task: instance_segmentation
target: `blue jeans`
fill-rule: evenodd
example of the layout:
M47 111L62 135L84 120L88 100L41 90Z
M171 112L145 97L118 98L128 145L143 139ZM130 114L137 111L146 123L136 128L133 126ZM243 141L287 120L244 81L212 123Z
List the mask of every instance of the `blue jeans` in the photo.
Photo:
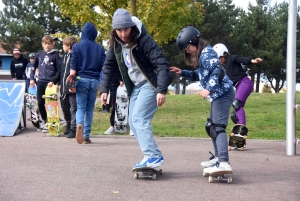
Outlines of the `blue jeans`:
M154 115L158 108L156 100L156 96L157 94L152 85L147 82L141 86L134 86L130 99L129 110L129 124L132 131L135 135L136 140L137 140L144 155L153 158L157 158L161 156L161 151L159 150L154 138L152 131L152 126L150 123L154 116Z
M76 119L76 125L81 124L85 125L84 126L84 130L83 135L84 133L84 138L89 138L89 136L91 131L93 115L94 106L96 99L99 84L99 80L95 79L92 79L82 78L76 82L76 100L77 104Z
M211 117L213 123L218 124L222 124L226 126L228 125L228 119L231 105L234 100L235 96L235 93L233 87L229 90L229 91L219 98L215 100L211 103L210 115L210 119ZM218 161L221 162L229 162L228 147L228 141L226 132L225 131L218 134L216 139L214 140L212 139L213 144L215 151L215 156L218 157ZM222 130L222 127L215 127L216 131L218 131Z

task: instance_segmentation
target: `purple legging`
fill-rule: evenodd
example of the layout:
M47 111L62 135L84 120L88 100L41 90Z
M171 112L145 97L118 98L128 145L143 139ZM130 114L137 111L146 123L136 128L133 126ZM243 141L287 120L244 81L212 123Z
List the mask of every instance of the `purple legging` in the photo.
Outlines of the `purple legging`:
M240 102L241 100L241 106L239 110L237 111L235 111L237 116L238 120L237 124L241 124L246 125L246 117L244 107L247 99L250 94L252 93L253 89L253 84L252 82L248 77L247 75L240 80L236 86L236 96L235 96Z

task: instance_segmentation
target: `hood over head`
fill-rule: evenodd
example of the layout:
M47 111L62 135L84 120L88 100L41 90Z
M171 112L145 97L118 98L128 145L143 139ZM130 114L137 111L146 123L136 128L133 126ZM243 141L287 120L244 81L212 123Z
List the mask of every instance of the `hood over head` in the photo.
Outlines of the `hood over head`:
M81 39L86 39L94 41L98 34L98 33L94 24L90 22L86 23L83 27L81 37Z

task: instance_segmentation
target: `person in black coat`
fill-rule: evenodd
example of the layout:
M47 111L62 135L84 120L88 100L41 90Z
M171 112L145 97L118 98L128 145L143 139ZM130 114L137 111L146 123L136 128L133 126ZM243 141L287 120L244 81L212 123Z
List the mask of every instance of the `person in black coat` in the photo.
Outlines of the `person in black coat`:
M26 80L26 76L25 71L28 61L20 52L19 49L15 48L13 51L13 55L14 57L11 62L10 66L11 76L13 80Z
M67 135L67 138L75 138L76 134L76 114L77 108L76 99L76 95L74 92L70 92L68 88L66 86L66 80L67 78L70 74L70 63L72 55L72 47L76 42L77 44L77 40L74 36L70 36L63 39L63 48L65 52L65 54L62 58L60 64L59 70L55 76L52 80L54 84L60 84L60 92L61 96L60 98L61 106L64 116L64 118L67 124L66 130L63 135Z
M129 125L140 146L144 159L134 165L133 169L144 167L150 167L154 168L163 164L164 160L162 154L157 145L153 136L151 121L158 107L164 104L168 87L172 80L172 74L168 63L164 56L162 51L154 40L147 34L146 29L140 20L133 16L131 17L128 11L124 9L117 9L113 16L111 38L109 42L109 50L104 64L104 68L102 76L101 93L101 98L102 104L106 105L106 101L113 77L116 76L116 73L121 74L122 79L126 87L128 95L130 99L129 110Z

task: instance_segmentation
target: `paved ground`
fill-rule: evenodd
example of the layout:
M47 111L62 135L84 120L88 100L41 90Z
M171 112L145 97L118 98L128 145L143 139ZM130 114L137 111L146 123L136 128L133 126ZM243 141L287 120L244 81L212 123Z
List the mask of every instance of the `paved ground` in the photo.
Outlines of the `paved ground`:
M0 201L28 200L32 201L51 200L75 201L80 200L182 200L252 200L279 200L300 201L300 145L297 145L297 156L286 156L286 145L284 141L270 141L248 140L246 151L230 151L230 158L234 173L232 174L233 184L221 183L209 183L207 177L203 177L200 162L209 158L208 151L213 149L210 139L180 138L156 138L157 142L165 157L165 162L162 167L164 175L158 175L157 180L141 179L135 180L131 171L133 165L143 157L134 137L117 135L111 136L92 136L92 145L78 145L75 139L69 139L61 137L46 137L42 132L37 132L29 123L28 128L14 137L0 137Z

